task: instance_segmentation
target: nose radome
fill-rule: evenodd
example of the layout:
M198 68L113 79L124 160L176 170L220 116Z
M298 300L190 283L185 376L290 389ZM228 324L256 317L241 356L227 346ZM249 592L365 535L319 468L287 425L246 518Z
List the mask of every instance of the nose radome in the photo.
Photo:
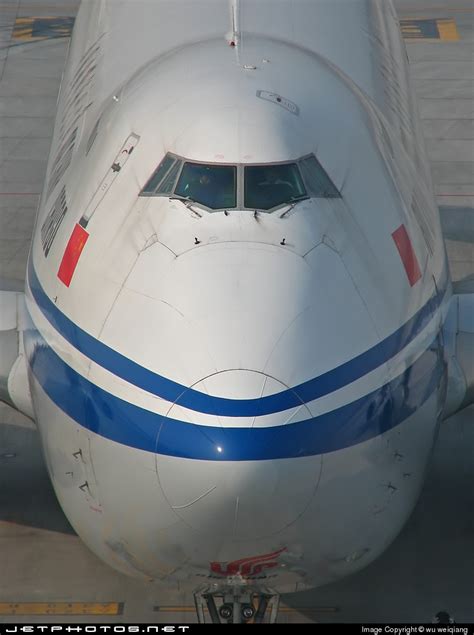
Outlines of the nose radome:
M189 459L181 459L164 455L157 455L157 468L160 485L169 503L177 515L188 525L216 544L262 538L276 534L297 520L307 508L317 488L321 467L321 456L265 461L200 461Z
M201 406L224 414L199 415L200 424L193 423L193 411L178 404L172 406L158 436L156 461L159 481L167 500L179 517L196 530L220 540L238 541L275 534L294 522L306 509L317 487L321 466L321 457L307 457L264 460L276 440L275 426L287 425L311 416L306 406L301 403L283 412L258 415L259 405L267 397L275 396L291 403L298 399L290 389L279 381L260 372L244 370L229 370L218 373L199 382L189 390L189 400L184 393L179 401L190 407L193 398L199 400L199 393L209 398L200 400ZM225 394L228 399L213 401L212 396ZM244 416L231 417L232 408Z
M208 540L243 540L273 535L296 521L305 512L316 490L323 460L318 452L309 457L306 444L322 433L309 411L292 388L303 385L379 342L366 307L338 254L322 243L304 258L278 246L228 242L192 249L175 259L156 243L141 254L103 334L111 342L116 333L137 332L129 356L164 377L171 378L181 390L161 418L155 447L157 474L161 488L176 515ZM317 393L303 396L310 406ZM302 420L307 424L292 427ZM116 347L123 351L122 340Z

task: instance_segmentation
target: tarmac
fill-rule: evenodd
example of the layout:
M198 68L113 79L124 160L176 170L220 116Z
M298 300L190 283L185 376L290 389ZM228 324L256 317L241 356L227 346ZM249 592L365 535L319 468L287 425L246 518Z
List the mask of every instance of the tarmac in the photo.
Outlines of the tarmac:
M166 587L130 579L112 570L95 557L75 535L57 502L46 472L35 427L30 420L0 404L0 623L190 623L196 621L192 596ZM429 622L438 610L448 610L457 622L474 622L474 410L472 406L443 423L420 501L402 533L379 559L363 571L334 585L283 597L279 623L351 622L356 623ZM57 96L69 42L69 33L79 0L0 0L0 289L23 289L26 261L51 140ZM474 291L474 6L471 0L396 0L410 61L414 89L417 94L429 158L446 241L451 274L458 290Z

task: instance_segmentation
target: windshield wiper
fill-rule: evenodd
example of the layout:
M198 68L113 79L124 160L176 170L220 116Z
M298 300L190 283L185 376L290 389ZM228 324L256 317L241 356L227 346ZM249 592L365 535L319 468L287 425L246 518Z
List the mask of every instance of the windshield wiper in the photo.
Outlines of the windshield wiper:
M297 203L303 200L307 200L309 198L308 195L300 195L302 196L295 197L291 197L290 201L287 202L288 208L284 210L283 214L279 214L281 219L283 217L293 209Z
M183 203L187 209L189 209L194 213L200 217L202 217L202 214L197 211L193 206L194 201L189 197L182 196L176 195L174 195L169 197L170 201L174 200L179 201Z

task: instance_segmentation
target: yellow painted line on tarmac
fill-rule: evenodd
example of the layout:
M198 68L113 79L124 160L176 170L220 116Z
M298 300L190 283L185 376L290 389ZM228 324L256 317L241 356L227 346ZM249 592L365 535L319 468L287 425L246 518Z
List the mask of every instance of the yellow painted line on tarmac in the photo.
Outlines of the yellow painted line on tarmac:
M84 602L20 602L16 603L0 602L0 615L121 615L123 612L123 603L113 602L104 603Z
M459 41L460 39L459 33L456 24L455 20L451 19L438 19L437 22L438 30L440 35L440 39L444 41Z
M12 36L15 39L26 40L31 39L32 35L32 27L33 23L31 18L17 18L14 25Z
M12 38L15 39L27 40L32 38L33 18L17 18L15 22L12 34Z

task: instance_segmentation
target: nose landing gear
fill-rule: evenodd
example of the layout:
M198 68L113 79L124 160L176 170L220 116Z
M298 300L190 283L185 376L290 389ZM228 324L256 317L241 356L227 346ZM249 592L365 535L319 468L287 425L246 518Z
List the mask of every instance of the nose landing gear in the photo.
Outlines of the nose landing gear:
M210 617L210 622L219 624L232 623L275 623L277 618L279 603L279 594L264 593L249 589L229 588L216 591L205 588L194 593L195 604L199 623L206 623L206 617Z

